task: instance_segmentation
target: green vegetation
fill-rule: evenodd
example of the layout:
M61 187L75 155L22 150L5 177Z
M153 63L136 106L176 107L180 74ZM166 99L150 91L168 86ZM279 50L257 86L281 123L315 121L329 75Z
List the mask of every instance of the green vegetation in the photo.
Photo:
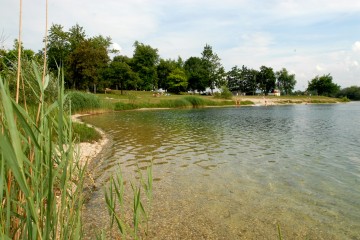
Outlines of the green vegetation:
M312 92L318 95L325 96L329 96L333 97L339 92L340 88L340 86L332 82L332 77L330 74L326 74L328 75L318 76L317 76L309 82L307 90L308 92Z
M72 139L72 124L69 116L69 112L64 110L64 101L65 97L63 84L58 80L58 92L56 100L51 103L45 102L45 93L49 76L41 77L38 66L34 64L31 72L23 72L23 77L37 84L37 88L32 88L33 94L38 97L38 111L34 114L28 111L26 105L19 102L11 96L8 83L15 80L7 75L4 80L0 75L1 108L0 155L0 233L0 239L81 239L81 208L83 200L82 193L84 174L84 168L79 165L78 159L74 158L74 143Z
M341 91L337 93L337 97L341 98L344 97L345 97L351 100L358 101L360 100L360 87L354 86L350 86L352 87L345 88L341 90Z
M73 122L73 133L74 139L76 139L81 142L92 142L100 140L102 138L100 133L93 127L90 127L83 123L81 123Z
M110 229L112 229L115 223L121 237L125 239L131 238L132 239L140 239L147 235L148 227L148 222L150 217L149 210L151 208L152 196L153 175L152 174L152 164L146 168L146 180L144 177L140 168L137 169L139 182L137 184L130 182L131 188L133 194L132 198L132 209L126 209L126 206L131 206L131 205L126 202L126 196L129 191L125 187L124 180L120 169L117 173L116 176L111 178L109 186L105 191L105 198L110 218ZM130 211L132 214L132 219L126 219L125 211ZM100 239L106 239L103 234L97 238ZM145 192L146 196L142 196L141 192Z
M228 99L232 99L233 98L233 94L230 91L226 86L222 86L221 88L221 92L219 93L215 93L214 96L216 98Z
M99 99L96 95L88 93L86 93L78 91L72 91L68 93L67 105L69 106L71 101L71 107L74 112L85 111L89 111L94 110L100 108L100 103Z

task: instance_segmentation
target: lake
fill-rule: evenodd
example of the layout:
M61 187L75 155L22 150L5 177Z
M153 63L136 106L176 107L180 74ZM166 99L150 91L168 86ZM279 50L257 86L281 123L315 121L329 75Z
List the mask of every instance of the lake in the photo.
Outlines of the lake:
M110 175L119 171L120 165L125 178L133 178L136 166L143 168L153 163L153 199L148 239L278 239L278 225L285 239L360 239L360 102L352 102L347 104L240 107L165 110L128 111L102 114L84 117L83 120L104 130L111 138L110 143L91 166L97 188L91 195L84 214L86 219L85 228L90 237L94 229L103 227L103 219L108 218L104 207L103 186L107 184Z

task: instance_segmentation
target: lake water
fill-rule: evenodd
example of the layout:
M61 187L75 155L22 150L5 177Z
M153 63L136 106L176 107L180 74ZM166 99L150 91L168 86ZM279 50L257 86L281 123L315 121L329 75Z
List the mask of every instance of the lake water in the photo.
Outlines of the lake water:
M107 218L101 186L106 185L110 175L118 171L120 165L125 177L132 178L136 164L141 168L153 163L154 187L151 220L149 226L148 239L278 239L278 225L285 239L360 239L360 102L344 104L274 106L266 107L239 107L171 110L129 111L83 117L84 121L101 128L108 133L112 140L105 150L93 164L94 179L99 188L91 196L86 206L85 216L87 232L103 226L103 219Z

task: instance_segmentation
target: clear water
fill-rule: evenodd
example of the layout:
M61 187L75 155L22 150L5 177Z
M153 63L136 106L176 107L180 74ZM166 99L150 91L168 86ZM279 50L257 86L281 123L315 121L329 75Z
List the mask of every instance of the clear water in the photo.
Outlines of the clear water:
M278 239L278 224L285 239L360 239L360 102L348 104L275 106L265 107L214 108L183 110L128 111L84 117L85 121L103 129L111 136L112 141L103 154L93 165L94 178L98 186L105 185L111 174L117 171L119 163L124 174L131 178L136 164L141 167L148 166L153 161L154 181L154 196L149 238L154 239ZM92 229L103 226L102 219L108 217L103 205L103 190L93 192L86 208L87 229Z

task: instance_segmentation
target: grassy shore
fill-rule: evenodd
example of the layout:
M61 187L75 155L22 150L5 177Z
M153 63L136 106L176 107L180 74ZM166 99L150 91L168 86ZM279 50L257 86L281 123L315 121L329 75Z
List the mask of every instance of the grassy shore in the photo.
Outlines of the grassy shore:
M191 107L224 106L230 106L239 105L243 106L248 105L275 105L298 104L320 104L346 102L346 99L333 98L320 96L261 96L235 96L230 99L222 99L211 96L195 95L185 94L181 95L167 94L154 94L154 92L144 91L124 91L122 95L119 91L112 91L111 93L103 94L99 94L95 95L100 99L101 105L100 109L106 110L127 110L143 108L182 108Z

